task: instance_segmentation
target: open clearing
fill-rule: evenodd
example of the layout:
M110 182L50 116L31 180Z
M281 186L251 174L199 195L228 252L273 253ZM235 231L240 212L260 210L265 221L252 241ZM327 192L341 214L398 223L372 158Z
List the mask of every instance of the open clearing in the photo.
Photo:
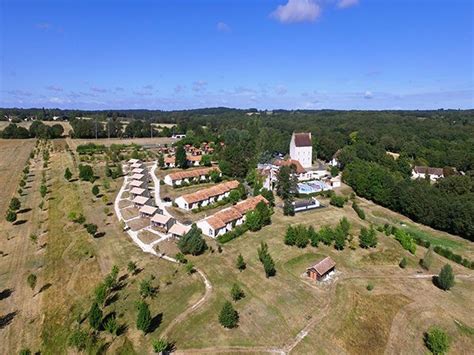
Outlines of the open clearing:
M329 205L327 199L321 199L326 208L301 213L287 218L276 207L272 225L256 233L250 232L222 246L222 253L218 253L215 241L205 238L210 248L200 257L187 256L208 278L212 287L200 307L189 313L189 308L204 296L205 288L199 274L186 275L184 267L142 252L119 227L112 205L123 179L108 180L110 188L104 189L104 165L97 161L93 164L99 179L96 183L105 197L98 199L91 194L92 183L75 180L68 182L62 177L67 166L77 178L77 157L64 150L65 140L56 140L50 164L46 171L48 191L43 210L37 208L42 199L38 191L44 164L39 156L33 160L26 194L22 198L22 205L32 210L21 214L22 224L12 226L2 219L0 225L8 237L3 240L0 260L2 295L0 311L5 324L0 328L0 338L6 353L16 353L24 347L47 354L68 353L67 340L75 326L88 330L87 312L93 299L93 289L115 265L119 266L120 286L104 309L104 316L113 313L125 328L120 336L114 338L102 332L100 345L109 353L143 354L151 352L151 342L166 330L166 337L175 343L178 352L199 354L203 352L220 353L224 351L262 353L274 350L290 351L295 354L362 354L370 348L373 354L424 353L423 332L435 323L441 326L452 336L452 353L468 353L474 346L474 338L471 331L474 326L473 271L435 255L430 271L423 271L418 264L426 249L419 247L415 256L403 250L397 241L380 233L378 247L370 250L359 249L357 237L361 226L368 226L370 221L378 223L404 223L470 254L473 244L460 238L428 229L361 198L358 203L366 210L367 221L360 220L349 205L341 209ZM284 245L283 237L288 224L312 225L317 229L326 224L335 226L344 215L351 223L352 245L341 252L323 245L301 249ZM154 285L159 287L157 297L148 300L154 321L152 333L145 336L135 328L135 301L139 299L139 285L142 280L151 278ZM232 283L239 283L247 296L234 304L240 315L239 328L228 331L219 325L217 318L224 301L230 299ZM337 262L337 274L333 282L317 284L302 276L306 268L327 254ZM455 287L448 293L433 286L429 274L436 274L444 263L450 263L458 277ZM262 241L267 242L277 270L277 276L267 279L257 256L257 248ZM68 220L69 212L83 213L87 222L98 224L100 237L92 238L82 226ZM178 250L174 240L167 240L157 245L161 252L174 256ZM23 141L4 141L14 154L24 148L25 160L34 143L27 150ZM241 273L234 267L238 253L243 255L248 267ZM38 281L34 291L26 284L28 273L37 273ZM138 274L127 273L127 262L137 261ZM408 259L408 266L404 271L397 266L403 255ZM3 194L12 195L16 189L17 180ZM0 160L3 167L13 163L2 154ZM38 235L38 243L31 242L28 237L32 232ZM147 232L140 236L148 241L156 237ZM369 282L375 286L371 292L365 288ZM184 313L179 323L172 321Z
M82 139L69 139L71 148L75 151L78 145L87 144L91 143L104 145L109 146L113 144L123 144L128 145L132 144L143 145L156 145L173 144L179 140L171 138L165 137L156 137L154 138L116 138Z

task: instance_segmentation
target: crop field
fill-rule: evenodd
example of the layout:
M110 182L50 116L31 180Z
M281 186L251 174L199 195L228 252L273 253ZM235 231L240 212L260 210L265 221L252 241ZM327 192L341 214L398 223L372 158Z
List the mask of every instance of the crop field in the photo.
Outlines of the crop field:
M11 198L17 189L25 163L34 147L35 143L35 139L19 140L0 139L0 183L2 187L0 190L0 216L4 216Z

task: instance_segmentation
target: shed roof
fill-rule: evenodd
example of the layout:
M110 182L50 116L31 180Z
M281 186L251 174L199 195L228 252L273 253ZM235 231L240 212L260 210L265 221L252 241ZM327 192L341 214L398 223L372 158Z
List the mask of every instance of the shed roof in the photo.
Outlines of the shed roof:
M135 187L130 190L131 195L132 194L137 195L142 195L145 191L145 189L137 187Z
M151 215L155 214L158 209L158 208L152 206L146 205L144 205L144 206L140 208L139 212L142 213L149 215Z
M142 205L146 204L146 201L147 203L149 199L148 197L140 196L136 196L132 201L132 202L137 204Z
M186 234L190 229L190 227L188 226L186 226L176 223L169 229L169 233L176 235L182 236Z
M335 261L330 257L328 256L323 259L314 265L308 268L308 270L315 270L319 275L323 275L336 266L336 265Z
M141 168L134 168L132 171L132 173L137 174L143 174L144 171L145 173L145 169Z
M130 186L134 187L138 187L143 185L144 182L139 180L133 180L130 182Z
M144 174L134 174L130 177L134 180L142 180L144 178Z
M156 214L152 217L151 222L152 222L160 224L167 224L172 218L173 217L163 215L161 214Z
M444 172L442 168L436 168L424 166L415 166L414 169L416 173L419 173L432 175L436 175L440 176L444 174Z

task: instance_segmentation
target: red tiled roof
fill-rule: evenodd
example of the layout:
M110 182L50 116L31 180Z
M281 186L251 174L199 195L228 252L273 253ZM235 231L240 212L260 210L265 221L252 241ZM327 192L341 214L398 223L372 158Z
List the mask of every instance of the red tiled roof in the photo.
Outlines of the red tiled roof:
M297 174L301 174L306 173L306 171L298 160L289 159L285 160L284 160L279 159L274 161L274 165L279 166L288 166L295 165Z
M207 168L193 169L181 171L169 174L168 176L170 177L172 181L177 180L181 180L181 179L197 177L205 175L209 175L212 171L216 171L220 173L220 169L217 167L209 167L211 168Z
M319 275L323 275L329 271L330 269L334 268L336 264L334 260L330 257L328 256L314 265L309 268L308 269L308 270L312 269L316 271Z
M261 195L256 195L258 196L246 198L247 199L236 204L234 207L236 209L243 215L247 212L256 208L257 204L262 201L266 203L268 205L269 202Z
M230 207L230 208L225 209L218 212L213 216L216 217L223 221L226 224L237 220L241 218L242 218L242 214L235 208L234 207Z
M294 133L294 137L295 145L298 147L308 147L312 146L311 133Z
M211 197L218 196L228 192L233 189L237 188L239 186L239 182L235 180L225 182L208 188L197 191L193 193L187 194L181 197L189 204L209 199Z
M224 228L226 224L220 219L214 216L213 216L206 218L207 223L215 230L222 228Z

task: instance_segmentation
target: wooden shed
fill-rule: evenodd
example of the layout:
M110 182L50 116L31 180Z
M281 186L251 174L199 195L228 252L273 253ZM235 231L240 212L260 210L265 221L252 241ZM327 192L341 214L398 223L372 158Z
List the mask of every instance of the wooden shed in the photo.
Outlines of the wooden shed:
M336 263L335 262L331 257L328 256L326 257L307 269L307 276L314 280L320 280L323 278L332 271L335 270Z

